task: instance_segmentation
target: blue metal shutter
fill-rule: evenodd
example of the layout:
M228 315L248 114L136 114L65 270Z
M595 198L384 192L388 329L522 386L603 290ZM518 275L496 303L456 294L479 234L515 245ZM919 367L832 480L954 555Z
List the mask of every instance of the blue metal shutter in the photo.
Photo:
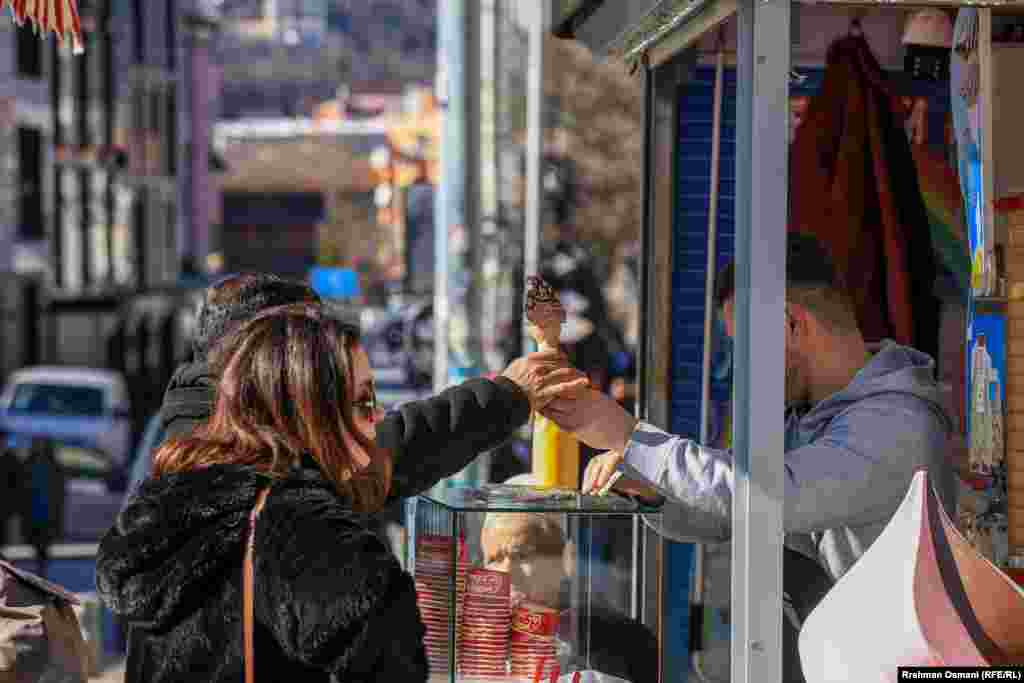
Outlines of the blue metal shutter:
M700 432L700 407L708 217L712 143L715 69L699 66L680 93L678 145L676 164L677 197L674 229L672 287L671 432L698 438ZM664 660L665 680L683 681L689 676L690 611L689 596L692 583L693 545L669 543L666 549L665 627ZM732 258L734 250L735 144L736 77L734 68L727 68L724 72L717 233L717 268L723 267ZM717 400L728 399L729 386L721 383L712 386L712 397Z

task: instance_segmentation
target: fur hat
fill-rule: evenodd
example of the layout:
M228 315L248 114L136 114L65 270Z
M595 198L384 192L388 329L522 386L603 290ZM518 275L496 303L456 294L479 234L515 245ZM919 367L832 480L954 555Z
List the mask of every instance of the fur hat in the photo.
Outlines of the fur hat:
M283 279L275 275L262 273L246 274L231 275L210 286L205 293L197 314L196 332L193 341L193 351L197 357L205 357L213 346L237 324L247 320L260 310L295 303L321 303L318 295L305 283Z

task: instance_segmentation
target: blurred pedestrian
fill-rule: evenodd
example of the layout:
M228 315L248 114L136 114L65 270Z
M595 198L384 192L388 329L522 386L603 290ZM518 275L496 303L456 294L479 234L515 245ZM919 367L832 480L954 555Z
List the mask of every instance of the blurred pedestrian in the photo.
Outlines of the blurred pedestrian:
M50 559L50 546L63 536L66 493L66 476L55 456L53 440L43 438L37 438L32 441L29 455L24 465L24 477L27 485L26 500L27 504L23 509L22 526L27 542L35 552L37 566L36 574L46 577Z
M9 435L5 432L0 431L0 489L5 493L0 498L0 548L12 542L8 535L13 520L24 512L26 485L24 469L21 461L15 449L8 446Z

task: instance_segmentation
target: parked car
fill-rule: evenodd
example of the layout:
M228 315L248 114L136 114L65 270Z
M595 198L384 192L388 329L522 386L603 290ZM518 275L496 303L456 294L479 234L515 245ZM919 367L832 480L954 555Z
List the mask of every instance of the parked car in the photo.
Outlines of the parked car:
M22 369L11 374L0 396L0 430L9 434L8 440L11 447L23 446L34 438L42 437L93 448L108 455L116 468L124 468L129 464L132 445L132 434L129 396L124 378L120 373L111 370L76 367L40 367Z

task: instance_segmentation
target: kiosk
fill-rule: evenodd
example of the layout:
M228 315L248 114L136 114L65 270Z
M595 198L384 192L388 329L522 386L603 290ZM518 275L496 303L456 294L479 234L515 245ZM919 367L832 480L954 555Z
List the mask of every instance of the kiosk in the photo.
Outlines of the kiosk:
M950 104L949 50L912 50L908 20L916 10L939 7L952 23L963 4L951 2L792 2L788 0L553 0L552 23L554 35L586 44L597 55L630 63L643 81L646 126L640 417L672 432L714 440L730 415L736 464L730 605L718 621L702 602L707 557L718 549L666 540L661 551L663 681L714 680L701 666L705 640L725 635L731 642L731 681L781 681L781 567L783 528L783 422L780 417L784 387L784 255L790 200L789 144L796 112L792 94L814 95L830 42L848 32L862 31L882 66L914 102L925 102L931 135L941 139ZM1024 328L1014 321L1024 289L1015 286L1015 277L1024 278L1023 240L1014 240L1012 213L1021 207L1015 198L1024 181L1013 178L1024 147L1007 128L1017 99L1008 76L1018 55L1024 67L1024 47L993 42L994 32L1013 38L1015 13L1024 16L1024 2L971 2L977 10L979 120L972 123L981 134L977 184L964 188L964 235L953 230L946 267L967 292L949 294L943 308L945 340L938 343L951 412L962 411L972 387L968 365L979 312L1005 318L1006 344L990 351L1006 391L1004 410L1008 502L1001 508L1009 530L1007 556L1024 540L1024 503L1014 499L1024 495L1024 466L1014 465L1021 439L1015 427L1014 394L1024 390L1017 367ZM710 307L713 272L733 257L737 266L736 337L730 350L718 349ZM990 514L1000 515L998 474L965 464L960 471L967 484L978 474ZM730 352L733 371L731 391L719 370ZM959 239L970 242L973 265L962 264ZM997 246L1005 249L1004 265L996 261Z

